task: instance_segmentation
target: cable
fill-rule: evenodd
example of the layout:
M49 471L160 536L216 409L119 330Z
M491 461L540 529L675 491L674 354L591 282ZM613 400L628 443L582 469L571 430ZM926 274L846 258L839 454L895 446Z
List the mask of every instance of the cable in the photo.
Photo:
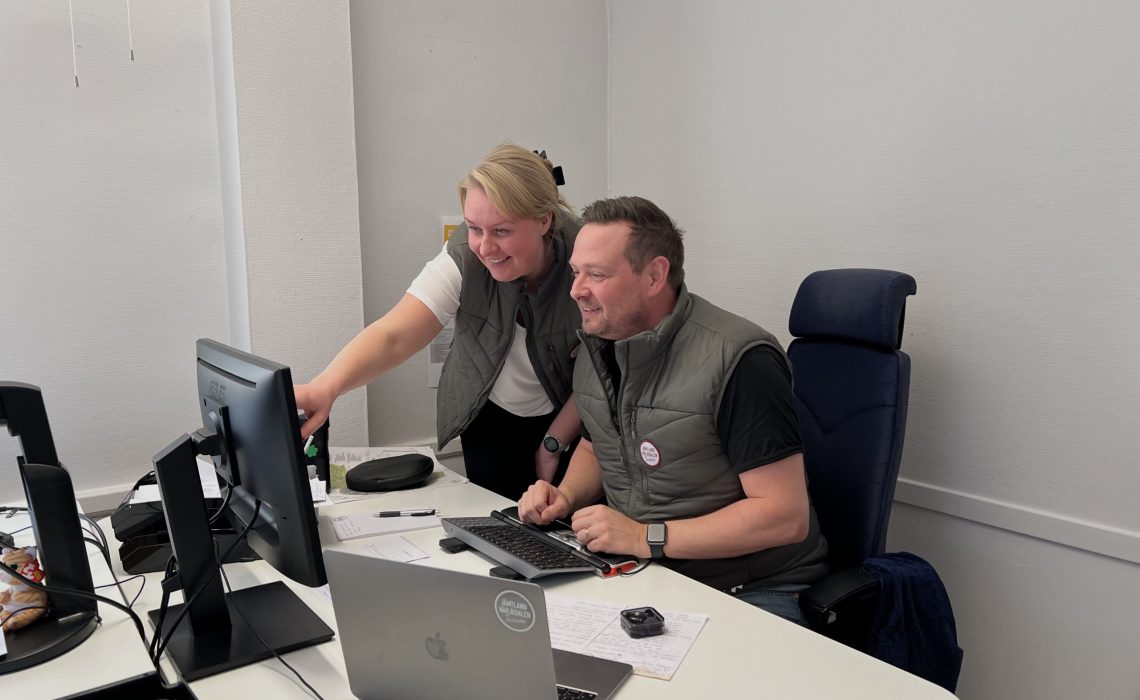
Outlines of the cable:
M19 609L8 614L7 616L0 618L0 628L14 617L22 612L29 610L50 610L50 606L38 605L31 605Z
M25 576L15 569L5 567L5 574L18 578L30 587L51 594L72 596L104 603L122 611L129 615L145 646L148 642L142 622L138 615L129 607L110 598L86 591L56 586L45 585ZM95 616L97 623L102 624L102 619L96 611ZM61 608L62 611L68 608Z
M232 608L242 619L250 630L261 644L279 661L290 671L294 674L299 681L319 700L324 700L323 696L305 680L303 676L293 667L272 647L264 640L237 605L233 598L231 597ZM232 588L225 573L224 569L220 569L223 580L228 591L232 594ZM218 566L221 567L221 561Z
M101 543L102 550L105 552L109 552L109 546L108 541L102 529L97 523L84 513L78 513L80 519L92 527L94 531L84 529L87 533L97 535Z
M122 592L121 585L133 581L137 579L141 579L142 583L136 594L132 598L128 605L132 609L145 588L146 582L146 578L144 574L137 574L125 579L111 583L94 586L94 590L116 586L120 586L120 592Z
M192 606L197 599L215 579L222 568L220 564L211 571L208 577L200 583L197 589L189 596L172 624L159 645L153 658L156 665L182 619L188 614ZM240 544L251 529L259 514L262 503L258 498L253 514L244 530L236 537L221 558L223 560L227 559L234 549ZM156 629L156 635L160 633L161 629Z

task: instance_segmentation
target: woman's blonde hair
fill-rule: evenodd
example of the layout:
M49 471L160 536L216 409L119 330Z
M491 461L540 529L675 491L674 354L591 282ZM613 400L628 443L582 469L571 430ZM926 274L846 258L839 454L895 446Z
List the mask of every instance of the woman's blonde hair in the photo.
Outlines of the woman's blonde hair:
M535 153L509 143L505 143L494 148L459 183L459 197L462 208L468 191L472 187L480 187L499 211L512 220L527 219L540 219L549 213L553 214L551 227L556 228L562 219L573 212L570 205L561 195L555 182L552 162Z

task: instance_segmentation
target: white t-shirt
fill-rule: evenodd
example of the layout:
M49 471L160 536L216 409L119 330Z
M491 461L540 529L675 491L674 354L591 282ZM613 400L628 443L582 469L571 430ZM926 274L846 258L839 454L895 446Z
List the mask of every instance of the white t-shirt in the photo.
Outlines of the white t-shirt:
M513 341L501 372L491 390L489 398L498 406L516 415L529 417L543 415L552 412L554 408L539 381L531 364L526 347L526 328L516 323ZM462 275L457 263L447 254L446 243L440 254L426 263L423 269L410 285L407 292L421 301L430 309L441 323L445 325L456 315L460 302Z

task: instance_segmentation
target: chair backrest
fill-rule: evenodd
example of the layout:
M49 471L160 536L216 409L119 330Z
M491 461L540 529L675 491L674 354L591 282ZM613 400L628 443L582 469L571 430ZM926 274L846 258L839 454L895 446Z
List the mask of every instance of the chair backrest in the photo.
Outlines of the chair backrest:
M916 292L916 281L906 273L868 269L841 269L814 272L802 282L792 307L789 328L795 339L787 349L793 370L796 407L804 443L804 457L811 498L829 547L829 558L833 568L842 568L883 553L891 505L901 458L907 413L910 373L910 356L900 351L906 297Z

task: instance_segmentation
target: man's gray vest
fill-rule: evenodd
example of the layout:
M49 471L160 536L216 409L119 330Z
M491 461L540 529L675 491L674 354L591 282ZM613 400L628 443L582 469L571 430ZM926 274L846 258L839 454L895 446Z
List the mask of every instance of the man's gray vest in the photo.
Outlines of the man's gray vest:
M437 394L437 437L440 447L457 436L471 423L482 408L503 366L514 338L516 319L521 319L527 331L526 347L539 382L557 411L571 395L574 358L570 355L579 343L576 332L581 325L580 310L570 296L571 278L568 261L581 223L567 214L561 213L556 219L557 229L551 234L556 259L537 291L528 292L522 279L509 283L497 282L469 247L465 224L454 231L447 245L447 251L461 271L462 283L451 350L443 366Z
M721 445L716 419L728 381L745 351L760 344L772 346L788 361L777 339L759 326L715 306L681 287L673 312L654 328L613 344L621 379L617 391L602 354L605 340L580 332L589 356L578 363L574 377L575 399L600 466L608 505L639 522L659 522L702 516L745 498L741 483ZM812 580L826 570L822 560L826 551L812 512L810 534L805 542L729 559L673 562L680 571L720 589L777 576L772 584Z

